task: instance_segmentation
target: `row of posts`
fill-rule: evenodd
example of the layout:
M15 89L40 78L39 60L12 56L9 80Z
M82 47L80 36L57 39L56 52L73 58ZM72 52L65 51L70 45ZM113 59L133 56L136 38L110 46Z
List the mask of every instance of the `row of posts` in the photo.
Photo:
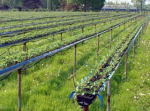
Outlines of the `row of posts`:
M107 83L107 111L110 111L110 104L111 90L111 81L110 79ZM125 78L127 82L128 76L128 51L125 55ZM99 45L100 47L99 41L100 35L98 35L98 41L97 45L98 47L97 51L97 55L99 55ZM112 28L110 31L110 47L111 49L112 35ZM83 111L89 111L89 107L87 106L86 105L83 109ZM133 47L133 57L135 54L135 42L132 47ZM138 45L140 45L140 37L138 37ZM125 22L124 25L124 31L126 27L125 26ZM141 33L142 35L143 30ZM119 28L120 30L120 25Z
M107 111L110 111L110 104L111 90L111 81L110 79L107 83ZM128 53L129 53L128 51L125 55L125 78L127 82L128 76ZM133 49L133 58L135 55L135 42L134 42L132 47ZM139 42L137 43L139 47L140 45L140 34L137 41ZM143 33L143 28L141 33L140 31L141 36Z
M18 111L21 111L21 77L22 69L18 69ZM74 48L74 62L73 75L72 76L74 88L76 88L75 81L76 72L76 68L77 62L76 64L77 57L76 59L77 54L77 50L75 49L77 49L77 45L75 45ZM107 101L108 99L107 105L108 107L107 108L108 110L106 111L111 111L109 110L110 108L110 90L107 91L108 95L107 97L108 97ZM97 51L97 55L99 55L99 49L100 45L99 40L100 42L99 38L100 40L100 35L98 35L98 39L97 48L98 46ZM23 45L23 51L26 52L27 52L27 45L26 41ZM111 48L112 36L112 29L109 31L111 31L110 38L110 46ZM86 107L82 109L85 111L88 111L88 107ZM126 77L127 75L127 60L126 62ZM61 36L61 42L63 40L62 37L62 35L64 33L59 34L61 35L60 38ZM108 82L108 88L110 89L110 82ZM82 33L84 33L84 27L82 27ZM95 32L96 30L96 23L95 25ZM24 69L24 70L26 74L26 69ZM25 59L27 59L27 54L26 57ZM124 27L125 29L125 25L124 23ZM53 38L54 40L54 36L53 34Z

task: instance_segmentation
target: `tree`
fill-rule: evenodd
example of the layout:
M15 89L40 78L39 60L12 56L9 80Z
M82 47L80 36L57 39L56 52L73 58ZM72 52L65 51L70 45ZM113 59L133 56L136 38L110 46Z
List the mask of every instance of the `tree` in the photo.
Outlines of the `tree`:
M147 4L145 7L146 10L150 10L150 4Z
M63 3L63 0L41 0L42 4L42 8L44 8L48 10L51 10L52 11L60 8L61 3Z
M132 2L136 8L141 10L142 12L143 8L144 4L145 5L146 0L132 0Z
M4 7L4 5L9 7L10 8L15 8L22 5L22 0L0 0L1 1L1 5L3 5Z
M15 0L2 0L3 4L2 2L3 6L5 5L11 8L14 8L14 4Z
M25 8L34 9L39 8L43 5L42 4L40 0L22 0L23 4L23 7Z
M85 11L90 10L92 10L97 11L101 9L104 5L105 0L0 0L0 3L7 6L12 9L13 8L24 8L28 9L43 8L50 10L63 9L64 11L67 7L68 10L73 10L75 11L80 9Z
M96 11L101 10L101 8L104 6L105 0L68 0L68 1L78 5L78 6L83 8L84 11L91 10L89 9L94 10Z
M100 9L104 6L105 0L95 0L93 1L91 0L91 9L95 11L102 10Z

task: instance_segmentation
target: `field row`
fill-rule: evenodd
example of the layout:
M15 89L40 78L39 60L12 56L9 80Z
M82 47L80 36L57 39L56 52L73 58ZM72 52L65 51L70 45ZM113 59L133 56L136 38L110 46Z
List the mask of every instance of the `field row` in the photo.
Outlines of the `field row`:
M78 44L76 49L77 53L76 76L76 86L81 86L76 88L77 95L84 94L83 88L87 88L86 84L95 77L97 73L104 65L110 57L112 57L107 68L105 68L102 72L98 74L104 78L93 83L90 82L90 86L94 86L96 88L92 88L91 94L94 94L96 90L100 88L101 83L106 80L106 76L112 71L112 69L119 61L123 51L127 46L130 41L141 25L147 19L142 16L136 18L131 21L121 25L113 29L111 34L111 30L106 33L100 34L100 37L94 35L98 35L102 31L112 28L111 27L116 25L133 17L127 17L123 19L113 20L111 24L108 23L97 25L97 30L92 26L84 30L83 34L81 30L75 31L77 32L72 32L72 36L63 35L63 40L62 42L59 35L54 37L54 39L39 39L39 41L32 42L27 44L28 51L26 53L30 54L32 52L31 49L39 51L41 46L43 50L43 46L53 46L53 42L57 42L62 43L59 47L61 47L71 42L76 40L76 38L80 39L86 38L91 36L95 36L93 38L83 42L83 44ZM80 107L75 103L68 99L69 94L74 90L73 83L71 78L73 73L74 61L74 48L69 48L69 50L65 50L50 58L43 59L39 64L31 64L33 66L27 70L27 76L21 75L23 76L22 81L22 110L37 110L54 111L52 110L59 111L77 111L75 110L81 111ZM17 99L16 93L17 89L16 83L17 85L16 76L12 74L8 80L6 80L0 84L1 89L1 93L0 98L6 101L0 101L0 104L2 104L2 108L9 108L12 110L16 110L17 102L14 101ZM10 61L18 57L14 55L19 55L22 50L22 46L17 46L13 47L10 47L10 51L9 51L11 55L7 52L5 56L12 57ZM5 51L8 47L1 49L1 52ZM41 53L34 53L38 55L46 51L41 51ZM51 47L51 50L55 49L55 47ZM10 100L6 100L9 96ZM81 34L81 37L77 34ZM65 43L65 40L69 41ZM7 59L3 60L7 62ZM96 106L100 108L100 105ZM81 80L81 82L77 82Z
M54 37L53 39L50 35L50 38L43 39L33 42L27 44L27 49L23 50L22 51L22 46L10 46L10 48L2 48L0 49L1 55L1 63L0 67L6 67L19 62L23 61L27 59L29 59L42 54L47 52L48 51L52 50L57 49L57 48L72 42L84 38L91 36L94 34L95 34L108 29L122 22L131 18L132 17L127 17L122 19L115 21L117 20L112 21L112 23L111 25L106 23L104 27L104 24L100 24L96 29L96 30L91 26L92 27L87 27L87 30L85 27L85 31L84 34L78 30L74 31L74 32L72 31L63 35L65 37L62 41L59 37L59 35ZM102 26L103 28L103 29L101 28Z

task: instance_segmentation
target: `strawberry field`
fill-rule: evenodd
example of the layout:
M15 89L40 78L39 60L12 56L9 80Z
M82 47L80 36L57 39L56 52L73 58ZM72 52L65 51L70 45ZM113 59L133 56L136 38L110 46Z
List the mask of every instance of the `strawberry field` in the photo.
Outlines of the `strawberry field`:
M88 109L92 111L106 110L106 102L109 108L109 89L110 82L115 75L115 73L125 59L125 76L124 80L128 81L128 56L132 54L136 57L135 51L136 45L140 45L144 32L147 29L149 17L146 13L124 12L65 12L66 13L58 12L29 12L31 13L23 12L24 13L16 12L1 12L0 15L1 18L0 23L0 97L2 101L0 101L0 110L5 111L14 111L22 109L24 111L88 111ZM107 93L107 101L104 95L104 91L106 87L108 88ZM99 97L102 103L96 102ZM102 100L102 95L104 96L103 101Z

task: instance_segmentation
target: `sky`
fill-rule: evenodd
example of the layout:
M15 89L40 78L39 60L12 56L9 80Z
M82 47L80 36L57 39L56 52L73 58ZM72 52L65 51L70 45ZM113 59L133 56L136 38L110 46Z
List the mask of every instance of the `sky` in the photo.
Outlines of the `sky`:
M131 3L131 0L105 0L107 1L111 1L121 3L119 2L124 2ZM146 0L146 4L150 4L150 0Z
M105 0L107 1L111 1L120 3L121 2L126 2L131 3L131 0Z

